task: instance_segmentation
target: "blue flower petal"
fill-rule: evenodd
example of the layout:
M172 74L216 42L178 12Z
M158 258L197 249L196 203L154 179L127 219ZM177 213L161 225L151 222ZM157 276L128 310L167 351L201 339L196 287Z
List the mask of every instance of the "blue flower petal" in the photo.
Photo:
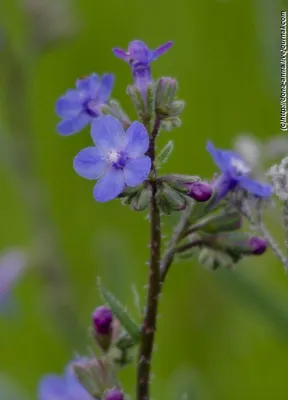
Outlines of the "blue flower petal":
M65 95L61 96L56 103L56 113L61 117L67 119L72 118L78 115L81 111L83 107L83 102L84 102L86 98L86 94L82 91L72 90L68 90Z
M80 131L88 125L93 119L92 117L85 113L81 113L80 115L74 118L64 120L57 124L57 130L61 135L66 136L76 133Z
M39 400L67 400L67 396L65 380L57 375L54 375L50 374L52 375L47 375L41 380L39 385L38 388L38 396Z
M146 153L149 147L149 136L147 131L143 124L137 121L134 121L127 130L126 133L123 144L123 150L128 157L129 158L135 158L140 156Z
M246 190L250 193L256 196L263 197L269 197L272 195L273 191L272 187L269 184L261 183L250 178L246 176L245 176L238 178L238 185L245 190Z
M92 147L88 147L79 152L74 159L73 165L76 172L81 176L88 179L97 179L102 176L105 171L108 167L108 163L103 152L100 148Z
M116 57L117 57L126 61L127 63L129 60L129 54L125 51L123 49L117 48L113 48L112 51Z
M114 84L115 78L113 74L104 74L102 77L101 83L97 91L98 102L99 101L101 103L106 103L108 100L111 94Z
M174 44L172 43L174 42L170 41L159 47L155 50L150 52L149 58L149 62L151 62L155 60L160 56L167 52L171 47Z
M125 133L121 123L115 118L107 115L108 116L103 116L98 118L93 121L91 128L91 135L95 145L100 147L108 151L115 150L122 148L122 144L124 137Z
M151 168L151 159L147 156L143 156L136 159L129 161L124 168L124 173L126 185L129 186L133 187L138 185L142 183L148 176Z
M129 46L128 47L128 52L131 59L137 61L145 63L149 61L149 50L145 43L141 41L137 40L130 42Z
M219 168L222 172L233 172L233 167L231 170L231 162L234 158L234 160L238 160L245 165L245 164L241 157L236 153L232 151L229 151L220 149L216 149L211 141L208 141L206 147L207 150L211 155L215 163Z
M76 88L80 90L84 90L87 94L96 94L98 89L100 85L100 81L99 76L95 73L94 73L89 76L81 79L78 79L76 82Z
M122 169L116 169L111 167L103 176L97 183L94 188L94 198L99 202L106 202L111 200L117 197L123 190L125 185L124 174Z

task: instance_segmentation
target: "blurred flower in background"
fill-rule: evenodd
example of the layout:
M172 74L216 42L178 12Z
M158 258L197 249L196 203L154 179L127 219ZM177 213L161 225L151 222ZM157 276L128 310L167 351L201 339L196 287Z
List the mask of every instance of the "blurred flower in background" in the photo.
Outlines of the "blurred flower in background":
M28 260L27 255L24 251L17 249L11 249L7 250L4 250L2 254L0 254L0 313L7 311L10 307L12 299L11 298L11 292L13 288L19 281L23 274L26 269Z
M78 22L76 19L73 9L72 2L68 0L22 0L21 4L24 11L27 15L30 21L31 37L35 44L40 48L48 44L61 40L69 38L75 34L79 27Z

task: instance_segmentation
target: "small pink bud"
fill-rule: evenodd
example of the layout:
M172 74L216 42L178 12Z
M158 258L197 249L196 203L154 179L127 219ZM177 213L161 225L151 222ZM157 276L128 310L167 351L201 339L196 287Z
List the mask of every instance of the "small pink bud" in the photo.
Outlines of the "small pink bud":
M122 392L118 389L115 388L110 390L104 395L104 399L102 400L124 400L124 396Z
M113 326L112 328L113 322L113 315L111 311L108 307L104 306L99 306L94 312L92 316L93 320L95 338L98 344L103 351L107 351L109 348L112 340Z
M203 182L199 181L201 182L194 182L188 185L188 195L192 198L198 202L204 202L208 201L211 197L213 193L212 186L207 183Z
M258 237L251 237L249 240L249 245L252 247L254 256L255 255L260 255L264 253L266 251L267 247L267 242L264 238Z

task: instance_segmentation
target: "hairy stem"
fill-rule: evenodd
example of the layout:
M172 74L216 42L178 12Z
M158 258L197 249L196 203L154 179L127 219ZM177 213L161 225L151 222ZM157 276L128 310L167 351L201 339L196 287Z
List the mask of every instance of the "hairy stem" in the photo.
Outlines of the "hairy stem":
M256 209L257 213L257 216L256 221L253 217L251 210L247 207L243 208L239 210L247 219L259 234L263 236L266 240L271 248L271 249L278 259L279 259L285 270L287 274L288 272L288 259L284 254L281 249L275 241L263 222L262 214L262 210L259 203L259 205Z
M150 396L150 381L150 377L151 363L156 327L158 304L160 288L160 268L161 246L161 228L160 213L156 201L157 188L156 175L156 171L154 166L155 156L155 141L160 125L160 120L156 119L150 142L150 147L148 153L152 162L152 168L150 184L151 188L150 215L150 227L151 231L150 236L150 253L148 293L146 312L142 328L142 336L139 357L137 383L137 400L148 400Z
M192 242L187 243L181 246L175 248L174 250L174 254L178 253L182 253L193 248L197 246L199 246L203 245L203 243L201 239L199 239Z
M189 225L189 218L191 214L192 209L191 205L183 214L176 229L164 254L163 258L161 262L160 271L160 279L161 285L163 284L168 273L171 265L174 259L175 251L175 247L183 236L186 230Z

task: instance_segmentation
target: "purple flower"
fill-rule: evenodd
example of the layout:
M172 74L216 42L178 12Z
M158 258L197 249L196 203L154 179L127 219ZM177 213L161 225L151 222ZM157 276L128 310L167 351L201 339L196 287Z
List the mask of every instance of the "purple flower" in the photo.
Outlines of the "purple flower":
M114 388L116 389L112 389L107 392L104 397L104 400L124 400L124 396L122 392L118 389Z
M94 142L97 147L89 147L84 149L78 153L74 160L74 170L81 176L88 179L99 179L94 188L94 198L100 202L105 202L116 198L123 190L125 186L135 187L142 183L148 176L151 168L151 159L143 154L147 152L149 145L149 137L144 125L136 121L125 132L120 122L111 116L102 116L93 122L91 128L91 135Z
M97 333L106 335L107 334L111 331L112 325L113 315L111 311L108 307L104 306L97 307L93 314L93 322L95 330Z
M64 376L60 376L53 374L49 374L44 376L40 382L38 389L38 400L93 400L93 398L82 386L78 381L72 370L71 365L67 366Z
M80 131L101 114L99 107L102 104L106 103L110 96L114 83L114 76L111 74L104 74L101 79L97 74L93 73L91 76L82 78L76 81L76 89L69 90L62 96L58 100L56 104L56 112L63 120L57 125L57 129L60 134L65 136L73 134Z
M207 141L207 148L217 166L218 166L222 173L213 184L213 188L217 193L217 201L225 197L227 193L237 187L239 187L256 196L264 198L269 197L272 193L272 187L268 184L261 183L249 177L250 169L239 155L232 151L224 150L215 148L211 141Z
M168 42L154 50L149 50L145 43L141 41L137 40L130 42L127 53L124 49L115 48L112 50L115 55L130 64L135 84L139 89L144 91L147 86L147 84L151 82L151 72L150 63L155 60L164 53L172 46L173 42Z

